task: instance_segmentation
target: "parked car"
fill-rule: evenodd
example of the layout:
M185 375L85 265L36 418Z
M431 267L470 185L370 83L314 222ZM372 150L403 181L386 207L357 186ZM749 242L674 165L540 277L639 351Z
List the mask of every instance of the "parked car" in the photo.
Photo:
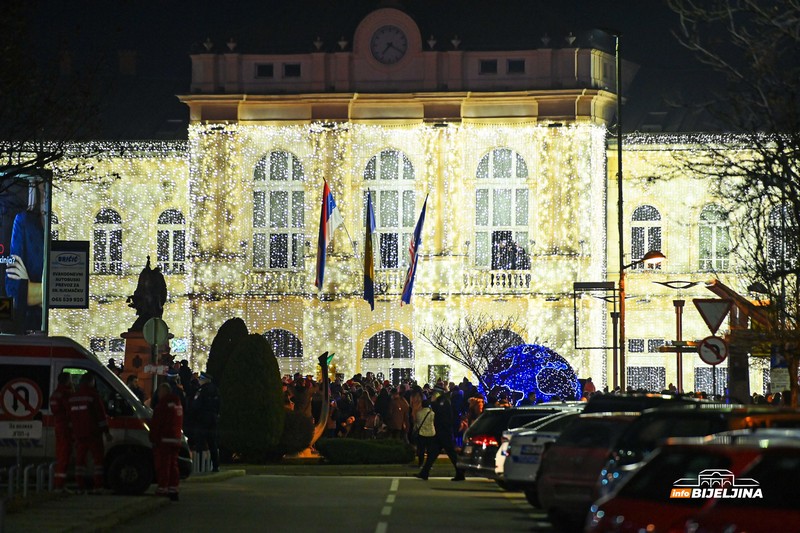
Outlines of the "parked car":
M597 477L611 450L624 430L634 421L639 413L595 413L581 415L565 428L553 444L543 453L536 483L539 502L558 531L568 531L580 529L592 503L597 497Z
M800 433L775 432L771 430L753 432L748 430L694 439L672 439L653 453L642 467L617 486L614 492L601 498L591 507L586 526L588 532L690 531L698 533L704 531L785 531L787 524L800 524L800 510L793 484L800 471ZM694 493L692 489L706 491Z
M496 480L500 486L505 486L503 480L498 477L496 470L496 455L502 439L503 431L520 427L527 423L540 419L567 409L575 409L576 405L581 407L581 402L551 402L534 406L499 408L487 408L465 432L463 439L464 445L457 459L458 467L464 469L467 474Z
M555 441L564 429L577 418L580 412L576 411L552 415L533 424L526 425L526 429L504 433L505 446L501 446L500 452L505 453L504 466L502 473L504 482L514 489L523 490L530 504L538 507L538 495L536 489L536 479L542 453Z
M600 473L600 495L606 495L629 474L639 468L650 453L670 437L699 437L736 429L766 427L800 427L800 411L785 409L778 409L768 406L718 405L697 403L699 404L659 408L645 411L640 418L625 431Z

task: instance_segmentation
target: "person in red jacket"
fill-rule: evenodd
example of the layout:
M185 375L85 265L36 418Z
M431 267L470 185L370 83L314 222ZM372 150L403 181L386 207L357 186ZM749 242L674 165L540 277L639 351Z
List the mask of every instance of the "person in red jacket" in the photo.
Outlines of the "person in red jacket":
M112 439L108 425L108 421L103 402L95 387L96 381L94 374L88 372L81 376L79 389L69 398L70 418L76 448L75 469L78 488L78 492L85 492L85 479L87 472L86 463L87 455L91 453L93 465L93 493L99 493L103 491L104 478L103 463L104 453L103 434L109 442Z
M54 484L55 490L65 491L66 474L73 446L70 422L69 399L74 393L70 374L63 372L58 375L56 388L51 395L49 404L54 423L56 446L56 464L54 476Z
M150 440L153 445L154 459L157 484L156 495L168 495L172 501L178 501L179 472L178 463L178 457L182 439L183 411L181 400L172 390L170 384L162 383L158 388L158 402L153 414L150 431Z

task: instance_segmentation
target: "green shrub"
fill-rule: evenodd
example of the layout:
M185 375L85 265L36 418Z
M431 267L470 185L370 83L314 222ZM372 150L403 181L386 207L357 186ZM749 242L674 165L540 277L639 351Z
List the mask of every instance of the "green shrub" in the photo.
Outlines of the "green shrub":
M300 412L294 411L287 411L285 415L283 432L277 447L276 457L301 452L310 446L314 431L314 425L311 419Z
M222 447L239 455L243 461L254 462L264 462L278 444L283 433L285 412L282 400L282 388L278 364L271 347L262 335L254 334L245 337L237 344L227 362L220 388L222 404L220 416L220 443Z
M246 325L241 318L233 318L226 321L219 329L211 345L206 369L216 381L216 383L222 383L225 367L231 355L240 341L248 335L248 330Z
M344 438L319 439L315 446L318 452L329 462L333 464L406 464L412 461L415 455L413 448L408 444L397 439L367 440Z

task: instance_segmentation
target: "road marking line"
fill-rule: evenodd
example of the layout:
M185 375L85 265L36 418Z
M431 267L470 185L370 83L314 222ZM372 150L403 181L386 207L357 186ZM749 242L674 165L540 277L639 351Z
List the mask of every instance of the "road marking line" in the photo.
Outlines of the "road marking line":
M384 506L381 512L381 515L384 516L388 516L391 514L392 508L391 506Z
M390 488L391 493L392 492L396 492L398 490L399 484L399 480L398 478L394 478L392 481Z
M390 494L387 496L386 503L389 504L394 503L396 498L396 495L394 494Z
M375 533L386 533L388 528L388 523L386 522L379 522L376 528Z

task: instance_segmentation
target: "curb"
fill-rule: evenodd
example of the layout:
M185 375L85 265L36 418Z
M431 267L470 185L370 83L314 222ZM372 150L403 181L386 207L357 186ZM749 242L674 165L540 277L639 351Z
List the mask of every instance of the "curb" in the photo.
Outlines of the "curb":
M235 469L233 470L226 470L218 472L199 474L194 474L182 482L188 484L201 483L209 483L222 481L236 477L245 476L247 471L243 469Z

